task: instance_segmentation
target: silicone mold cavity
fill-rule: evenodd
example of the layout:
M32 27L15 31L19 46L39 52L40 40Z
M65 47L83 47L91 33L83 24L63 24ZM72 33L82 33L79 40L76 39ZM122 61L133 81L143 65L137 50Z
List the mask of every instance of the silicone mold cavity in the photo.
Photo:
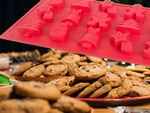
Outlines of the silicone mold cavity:
M146 59L150 59L150 41L147 41L145 47L144 51L143 52L143 57Z
M121 42L121 46L120 50L121 48L121 53L125 54L126 55L132 55L133 53L133 47L130 41L128 40L126 40L124 41Z
M118 31L119 32L116 32L113 36L112 34L110 38L110 42L115 48L119 48L121 53L128 55L131 55L133 52L133 46L132 45L128 39L130 36L130 35L126 33L127 34L122 33Z
M88 49L97 48L100 36L100 32L99 28L95 28L97 29L91 27L87 29L87 32L83 37L78 43L78 45L86 49Z
M125 12L124 17L125 20L129 19L133 19L137 21L138 22L144 22L146 15L146 11L143 7L143 6L139 4L136 4L134 5L129 8L127 8L127 12Z
M127 32L133 35L140 35L140 29L139 25L135 20L131 19L126 21L125 21L119 25L117 27L117 31L119 31L123 33L126 33Z
M42 23L38 20L35 20L31 21L20 26L19 26L18 30L19 28L19 33L20 31L23 35L23 36L27 37L36 36L40 36L42 31Z
M107 13L102 12L98 13L96 16L92 16L91 18L91 21L87 22L87 27L90 28L88 27L98 28L99 26L101 32L102 31L108 31L108 27L110 27L111 23L111 19L109 18Z
M111 35L110 39L110 43L116 48L119 48L121 45L122 40L123 41L127 41L129 37L129 34L125 34L118 31L119 32L114 33L116 34Z
M70 25L74 26L78 26L79 23L81 19L82 14L82 10L80 10L72 9L70 13L71 14L66 17L66 18L61 21L64 23L68 23L66 22L73 23Z
M65 0L49 0L49 5L54 7L54 9L59 9L63 8L65 4Z
M49 32L50 40L52 40L54 42L65 42L67 40L69 33L69 29L67 24L65 23L61 23L60 25L54 28Z
M83 10L81 11L85 12L90 12L91 10L91 5L90 1L94 1L92 0L80 0L71 5L71 9Z
M104 12L108 13L109 17L114 17L112 18L116 17L117 14L116 9L114 6L114 2L110 2L106 0L103 2L99 3L99 9L103 12Z
M39 8L38 11L39 16L43 19L44 22L49 22L47 23L53 22L53 6L43 6Z

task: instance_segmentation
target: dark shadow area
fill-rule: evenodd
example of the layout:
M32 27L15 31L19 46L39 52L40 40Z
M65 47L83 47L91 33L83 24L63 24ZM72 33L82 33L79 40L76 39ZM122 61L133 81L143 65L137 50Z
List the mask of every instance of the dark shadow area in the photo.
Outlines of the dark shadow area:
M0 34L4 33L9 27L10 27L26 13L35 5L41 0L0 0L0 15L1 13L0 20ZM3 52L10 52L14 51L18 52L22 51L38 49L41 53L44 53L48 51L48 49L47 48L39 47L31 45L24 44L0 39L0 53Z

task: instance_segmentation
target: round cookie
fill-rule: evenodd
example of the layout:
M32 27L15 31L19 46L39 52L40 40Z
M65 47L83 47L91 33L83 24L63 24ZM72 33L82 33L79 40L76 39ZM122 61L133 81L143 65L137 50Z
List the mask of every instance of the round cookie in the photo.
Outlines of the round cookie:
M56 86L62 93L66 91L72 87L69 86Z
M106 73L106 69L103 67L98 63L94 63L90 64L87 65L83 66L82 66L78 68L76 68L74 69L75 73L74 75L76 79L81 80L92 80L97 79L102 76Z
M143 82L143 79L139 77L135 76L128 76L124 78L124 79L136 81Z
M12 87L8 87L4 88L0 88L0 101L3 100L8 99L9 98L11 93L12 93L13 90Z
M45 70L43 73L44 75L49 77L54 76L65 76L68 71L68 66L64 64L58 64L56 65L49 65Z
M103 58L91 56L86 56L89 61L98 63L102 63L103 60L101 59Z
M0 70L0 75L8 79L10 79L10 75L8 75L8 74L1 71Z
M40 57L41 57L41 52L40 54L39 50L35 49L34 51L37 56Z
M87 61L87 57L85 56L80 56L80 61L82 62Z
M58 58L52 57L48 57L46 58L42 58L41 57L40 62L49 62L53 61L58 60Z
M122 81L120 77L116 74L110 72L106 72L105 76L100 78L99 79L100 82L104 84L109 84L113 87L115 87L120 86Z
M103 86L92 93L89 97L90 98L95 98L99 97L104 94L110 91L112 88L109 84L107 84Z
M32 81L29 82L17 82L14 86L14 88L17 94L24 97L28 97L39 98L51 100L57 100L59 97L60 99L61 93L55 86L51 85L47 86L43 83Z
M11 85L12 85L12 84L9 79L5 77L0 75L0 87Z
M77 98L84 98L85 97L94 91L102 86L102 84L98 81L97 81L93 83L87 87L81 92L77 95Z
M32 62L27 62L21 66L17 69L16 70L14 74L15 75L22 75L24 72L32 67Z
M45 69L46 68L42 65L38 65L36 66L31 68L25 72L24 72L23 76L33 77L37 77L41 76Z
M53 64L63 64L63 61L61 60L53 60L55 61L45 62L44 61L43 65L46 66Z
M50 109L52 110L48 113L65 113L57 109Z
M67 96L70 96L74 94L79 91L80 91L86 87L90 85L90 83L83 83L81 82L75 85L70 88L65 92L63 94Z
M51 109L51 108L48 101L47 100L39 99L26 99L22 100L16 99L12 99L10 100L5 100L0 102L0 113L49 113Z
M69 75L72 76L74 76L76 71L75 71L77 67L78 69L78 65L75 63L71 63L69 64L68 65Z
M113 89L109 92L108 93L106 97L104 98L120 98L125 95L127 95L130 91L130 89L126 87L120 86L118 87Z
M77 62L78 66L84 66L88 64L88 62L78 62L78 64Z
M53 109L54 108L58 109L66 113L90 113L90 106L85 102L72 98L68 96L61 96L61 98L56 101L56 102L51 105Z
M143 78L145 77L145 75L138 72L130 71L126 71L126 75L132 76L132 75Z
M146 82L142 82L134 80L130 80L125 78L123 81L123 85L127 85L125 86L128 87L130 90L129 96L146 96L150 95L150 85Z
M150 70L148 69L138 68L134 68L129 67L125 68L130 71L139 72L148 72Z
M76 63L80 62L81 59L79 55L71 53L69 53L69 54L64 56L61 60L65 63L69 64L72 63Z
M102 61L101 65L104 67L108 66L106 65L108 64L104 61Z
M46 86L51 85L55 85L62 93L66 91L70 88L69 84L71 80L72 81L74 79L73 75L72 77L66 77L58 79L53 80L46 84Z
M69 76L71 77L65 77L58 79L53 80L46 84L47 85L55 84L56 86L60 86L69 85L69 83L75 79L73 76Z

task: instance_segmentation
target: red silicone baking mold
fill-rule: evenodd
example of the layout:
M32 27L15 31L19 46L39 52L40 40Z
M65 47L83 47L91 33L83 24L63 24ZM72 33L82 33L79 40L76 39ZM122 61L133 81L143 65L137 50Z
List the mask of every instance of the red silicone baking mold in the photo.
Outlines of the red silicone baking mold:
M146 65L150 65L150 20L150 9L142 7L142 6L137 4L132 6L126 5L116 4L112 2L106 1L102 2L89 0L42 0L11 27L7 31L1 35L1 38L14 41L35 45L49 48L53 48L63 50L84 54L110 59L140 64Z

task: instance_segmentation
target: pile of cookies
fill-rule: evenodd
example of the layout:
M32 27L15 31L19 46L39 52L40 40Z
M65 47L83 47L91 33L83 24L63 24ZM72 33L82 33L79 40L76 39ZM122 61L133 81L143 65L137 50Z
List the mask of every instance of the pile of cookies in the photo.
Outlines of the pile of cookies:
M96 67L99 65L97 64L92 64L94 63L87 65L79 67L70 73L74 73L74 77L67 78L63 78L56 80L50 81L52 82L47 83L47 85L55 85L61 91L63 95L79 98L120 98L129 97L142 96L146 96L150 95L150 84L149 84L142 79L138 77L134 76L130 76L123 78L118 74L118 72L111 68L106 68L102 67L99 69L100 67ZM71 64L71 66L75 67L77 65L75 64ZM96 70L97 68L98 68L98 70ZM80 75L81 77L78 76Z
M106 62L101 58L94 57L90 56L81 55L73 53L62 51L56 50L52 50L54 51L51 51L42 55L42 56L38 58L36 63L31 62L27 62L15 71L14 75L26 77L58 77L69 76L73 76L72 71L74 68L69 65L72 63L74 63L81 67L90 63L92 64L90 65L97 65L97 67L100 67L96 69L101 69L101 67L107 67L106 66ZM103 71L104 68L102 68ZM96 76L95 76L96 78L98 77Z
M44 83L31 81L29 82L18 82L12 87L10 87L0 88L0 113L90 113L90 106L86 103L82 101L74 99L70 97L62 95L61 93L55 86L51 85L45 85Z
M124 75L127 76L133 75L144 79L145 80L150 80L150 67L148 66L137 65L134 67L128 67L127 66L126 71Z
M25 62L29 61L33 62L37 61L37 59L41 56L40 52L36 49L34 51L30 51L20 52L15 52L1 53L0 56L1 57L9 56L10 60L14 63L15 62Z

